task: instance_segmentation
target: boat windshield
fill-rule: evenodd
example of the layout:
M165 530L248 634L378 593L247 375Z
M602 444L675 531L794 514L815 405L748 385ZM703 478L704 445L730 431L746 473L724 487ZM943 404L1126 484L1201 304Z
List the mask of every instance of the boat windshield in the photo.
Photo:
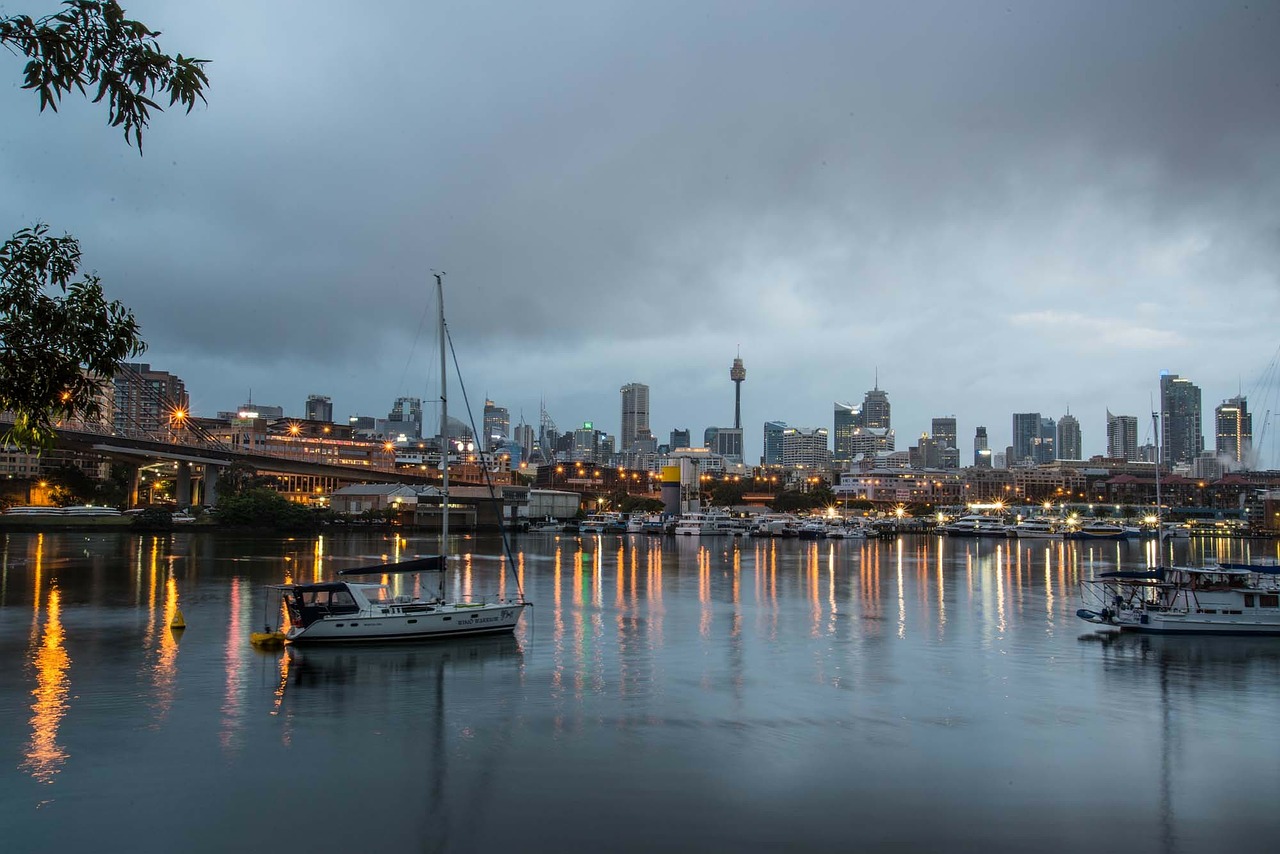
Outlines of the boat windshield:
M375 605L382 604L384 605L392 602L393 598L387 585L366 585L362 584L358 586L361 593L367 598L370 603Z

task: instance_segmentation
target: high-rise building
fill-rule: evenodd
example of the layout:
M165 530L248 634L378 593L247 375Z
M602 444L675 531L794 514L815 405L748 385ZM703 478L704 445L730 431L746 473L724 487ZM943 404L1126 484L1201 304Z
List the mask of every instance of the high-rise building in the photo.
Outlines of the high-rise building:
M1107 423L1107 457L1129 461L1136 461L1140 459L1137 441L1137 420L1136 416L1118 415L1113 415L1108 409L1106 413Z
M945 469L959 468L959 456L957 434L957 422L954 416L932 418L931 429L931 440L936 450L938 466Z
M630 383L621 387L621 427L620 432L621 450L625 452L635 450L638 440L646 442L652 438L649 422L650 414L650 390L647 385L639 383Z
M1040 434L1041 415L1037 412L1032 413L1014 413L1012 417L1012 450L1013 456L1008 461L1009 467L1025 461L1035 461L1035 452Z
M672 430L670 434L670 446L673 450L677 448L686 448L690 447L691 433L688 428L681 429L677 428Z
M316 394L312 394L307 397L304 410L306 420L317 421L328 423L333 423L333 407L330 397Z
M508 408L497 406L492 400L486 399L483 412L484 450L491 450L497 447L508 437L510 429L510 417Z
M1082 438L1078 419L1071 415L1069 412L1060 418L1057 424L1057 436L1056 453L1057 459L1070 460L1082 460Z
M190 414L189 401L184 382L178 377L167 372L154 370L146 363L123 363L113 378L114 394L114 428L120 435L131 435L139 432L156 433L165 431L174 426L175 416L180 420Z
M409 437L422 437L422 403L420 398L412 397L401 397L396 399L387 420L395 423L394 430Z
M1202 427L1201 390L1189 380L1163 371L1160 378L1161 396L1161 435L1162 461L1164 465L1190 465L1205 448Z
M852 446L852 441L855 430L861 426L861 408L851 404L834 402L834 412L833 439L834 443L833 462L840 464L847 463L853 459Z
M855 429L851 442L851 451L854 459L863 458L870 458L882 452L891 452L895 450L895 432L891 429L879 429L860 427Z
M767 421L764 425L763 448L764 446L763 464L769 466L782 465L782 441L783 433L787 427L787 423L780 421Z
M1215 409L1215 447L1217 456L1228 458L1236 463L1238 467L1252 468L1252 419L1248 410L1246 397L1238 396L1225 401Z
M974 444L974 465L975 467L992 468L992 454L989 448L987 431L985 426L978 426L975 431Z
M831 464L831 455L828 445L828 434L825 428L808 429L787 427L782 432L782 464L787 467L826 468Z
M876 387L866 393L861 410L861 426L875 430L891 430L891 408L885 391L879 389L877 379Z
M743 431L739 428L719 428L716 434L715 441L711 448L713 452L724 458L726 462L743 463Z
M513 437L515 441L522 449L522 459L530 459L535 446L535 434L532 426L522 422L518 424L514 431Z
M1051 418L1041 418L1039 435L1034 445L1033 459L1038 464L1045 464L1053 462L1056 458L1055 450L1056 438L1056 421Z

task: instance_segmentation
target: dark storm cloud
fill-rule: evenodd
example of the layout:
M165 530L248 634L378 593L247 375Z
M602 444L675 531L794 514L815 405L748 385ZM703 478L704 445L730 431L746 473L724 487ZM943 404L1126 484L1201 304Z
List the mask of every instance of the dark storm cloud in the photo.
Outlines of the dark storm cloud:
M471 382L532 420L541 394L562 423L589 418L616 428L617 386L636 379L653 385L654 431L727 422L732 400L726 369L739 344L747 364L748 451L758 454L758 423L772 417L807 426L828 424L830 400L858 398L879 371L893 398L901 443L940 413L961 416L961 433L988 422L998 445L1012 410L1079 411L1088 450L1097 450L1103 408L1140 412L1160 367L1194 376L1211 402L1264 365L1275 348L1277 207L1280 11L1263 4L730 4L382 4L356 13L346 4L132 4L128 11L164 30L167 45L214 59L209 109L157 121L140 159L105 127L101 110L69 103L59 117L38 116L28 92L3 92L4 213L16 226L41 217L84 238L90 261L144 321L153 357L230 407L250 385L294 410L308 391L332 393L340 412L387 410L422 318L430 268L449 270L450 320L467 354Z

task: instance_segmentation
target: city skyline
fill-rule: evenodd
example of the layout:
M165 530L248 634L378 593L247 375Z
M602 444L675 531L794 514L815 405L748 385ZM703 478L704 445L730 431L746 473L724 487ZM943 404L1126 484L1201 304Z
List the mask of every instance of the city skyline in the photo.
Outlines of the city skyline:
M22 57L0 58L13 85L0 90L6 125L0 156L10 177L0 208L12 231L40 220L76 236L107 294L134 309L151 349L138 358L184 379L194 411L211 415L252 397L300 415L306 394L329 396L339 421L354 413L381 417L397 397L432 399L433 348L421 335L433 269L446 271L447 315L477 418L484 395L536 427L541 400L564 431L591 420L618 432L617 388L631 381L650 386L652 432L733 424L734 389L724 370L738 354L750 372L740 391L746 459L759 459L765 421L832 430L831 401L856 401L877 385L888 390L900 449L942 417L955 415L962 459L979 424L1002 452L1013 412L1078 418L1085 457L1105 451L1106 411L1134 416L1144 445L1162 370L1188 377L1202 390L1202 433L1212 448L1214 407L1238 394L1249 398L1262 458L1275 466L1274 317L1280 315L1280 116L1274 108L1280 7L1163 2L1011 6L998 4L748 6L709 1L690 7L548 5L499 7L388 3L379 10L395 27L353 32L343 7L312 3L302 30L290 5L127 3L175 49L211 60L208 106L156 115L141 158L103 120L101 106L70 99L54 114L19 87ZM375 84L330 58L361 52L418 59Z

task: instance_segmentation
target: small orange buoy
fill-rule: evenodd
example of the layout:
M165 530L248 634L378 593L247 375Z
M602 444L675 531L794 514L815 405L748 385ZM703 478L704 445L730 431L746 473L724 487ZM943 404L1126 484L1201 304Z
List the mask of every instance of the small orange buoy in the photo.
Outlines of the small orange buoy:
M174 630L183 630L187 627L181 610L177 610L170 624L170 628Z

